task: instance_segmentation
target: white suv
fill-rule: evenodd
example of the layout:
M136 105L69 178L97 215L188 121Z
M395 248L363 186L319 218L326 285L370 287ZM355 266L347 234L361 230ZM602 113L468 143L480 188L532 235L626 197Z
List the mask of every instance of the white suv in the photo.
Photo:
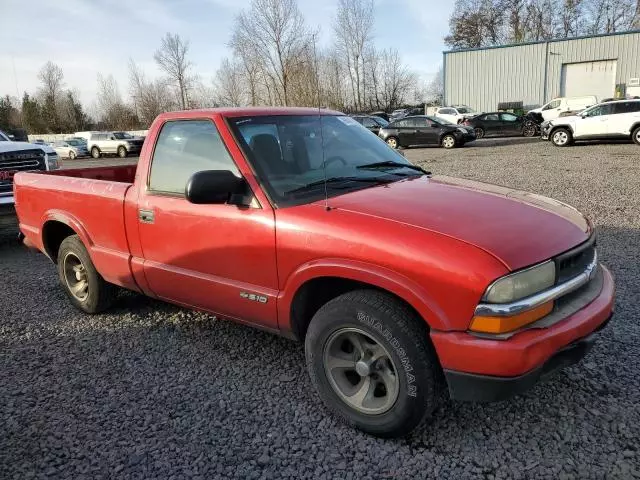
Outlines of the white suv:
M617 101L607 102L591 107L576 115L572 116L562 117L543 123L541 127L543 139L550 139L554 145L561 147L571 145L574 141L603 139L630 138L640 146L640 100L619 100Z
M454 124L462 123L465 119L473 117L479 114L470 107L466 106L453 106L451 107L442 107L437 109L435 113L436 117L446 120Z

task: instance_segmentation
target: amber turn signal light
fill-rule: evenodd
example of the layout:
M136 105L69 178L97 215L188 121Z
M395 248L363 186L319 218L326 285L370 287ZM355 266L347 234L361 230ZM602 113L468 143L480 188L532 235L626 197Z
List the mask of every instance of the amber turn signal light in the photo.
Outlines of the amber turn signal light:
M474 316L471 322L470 330L476 332L494 334L501 334L513 331L534 322L547 315L553 310L554 302L550 301L532 309L512 316L497 317L483 316Z

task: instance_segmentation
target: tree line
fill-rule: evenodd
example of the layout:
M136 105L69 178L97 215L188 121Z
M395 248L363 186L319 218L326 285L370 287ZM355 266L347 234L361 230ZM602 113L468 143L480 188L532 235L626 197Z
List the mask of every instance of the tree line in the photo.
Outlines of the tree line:
M61 133L92 129L130 129L147 128L159 113L172 110L224 106L321 106L348 112L382 110L422 103L428 91L419 78L403 61L399 52L392 48L378 49L375 45L374 16L374 0L340 0L330 28L331 38L328 46L319 46L319 30L309 24L299 9L297 0L252 0L249 6L236 16L229 37L230 56L222 61L213 79L207 80L200 78L190 57L190 42L178 34L166 33L153 57L163 76L159 78L149 78L133 59L129 60L128 88L124 92L112 75L98 74L95 100L87 107L80 102L77 91L65 88L64 70L52 62L46 62L39 74L40 88L32 93L25 92L22 99L8 96L0 97L0 129L24 128L31 133Z
M533 41L539 41L605 33L612 33L640 28L640 0L456 0L454 11L450 19L450 33L445 38L445 43L452 48L472 48Z

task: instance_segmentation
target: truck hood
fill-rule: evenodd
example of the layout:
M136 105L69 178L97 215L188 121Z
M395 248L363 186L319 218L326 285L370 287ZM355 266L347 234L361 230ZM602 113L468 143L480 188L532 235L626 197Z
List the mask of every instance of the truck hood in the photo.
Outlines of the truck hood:
M32 150L38 148L42 150L46 153L54 153L54 149L52 147L45 145L39 145L26 142L16 142L11 141L7 142L0 142L0 153L22 151L28 150Z
M444 176L431 178L424 176L363 190L332 198L330 202L331 207L401 223L442 234L476 246L497 258L510 270L516 270L548 259L572 248L588 239L592 229L590 223L575 208L550 198L498 186Z

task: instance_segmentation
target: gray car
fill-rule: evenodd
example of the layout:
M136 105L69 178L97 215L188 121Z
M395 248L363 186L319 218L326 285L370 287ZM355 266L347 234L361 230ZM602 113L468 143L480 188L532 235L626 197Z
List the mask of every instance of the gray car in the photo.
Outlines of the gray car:
M75 139L67 139L67 140L55 142L52 146L60 158L68 158L71 160L81 157L85 157L89 155L88 151L85 144Z
M138 137L134 137L126 132L119 132L92 132L87 140L87 148L93 158L97 159L106 154L115 154L122 158L126 157L130 154L139 154L142 148L144 139Z

